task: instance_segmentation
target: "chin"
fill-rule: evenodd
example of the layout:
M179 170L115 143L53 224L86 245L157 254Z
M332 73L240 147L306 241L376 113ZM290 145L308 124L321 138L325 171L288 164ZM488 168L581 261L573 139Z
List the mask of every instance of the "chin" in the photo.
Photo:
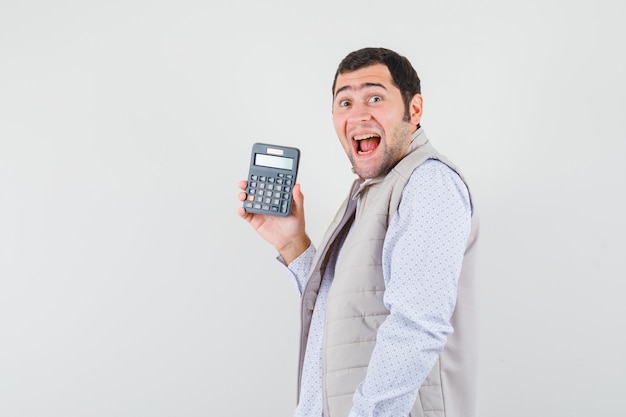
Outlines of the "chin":
M358 168L354 170L358 176L363 179L368 179L377 177L381 174L380 170L376 169L366 169Z

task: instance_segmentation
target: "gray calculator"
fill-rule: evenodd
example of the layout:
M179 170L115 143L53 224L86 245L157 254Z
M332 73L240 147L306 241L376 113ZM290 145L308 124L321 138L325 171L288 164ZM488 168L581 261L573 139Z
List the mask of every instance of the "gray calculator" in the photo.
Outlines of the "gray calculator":
M255 143L252 148L246 194L246 199L242 205L247 212L283 216L288 216L291 211L293 196L293 186L295 186L300 156L300 152L297 148L261 143Z

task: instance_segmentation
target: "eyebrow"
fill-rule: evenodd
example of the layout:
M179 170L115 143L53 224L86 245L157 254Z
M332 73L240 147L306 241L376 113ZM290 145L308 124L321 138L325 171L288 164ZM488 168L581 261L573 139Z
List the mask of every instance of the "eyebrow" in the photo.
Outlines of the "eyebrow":
M350 85L347 85L342 87L336 91L334 96L336 98L338 94L344 91L349 90L360 90L369 87L379 87L385 89L383 90L387 90L387 89L383 84L377 83L364 83L360 85L355 87Z

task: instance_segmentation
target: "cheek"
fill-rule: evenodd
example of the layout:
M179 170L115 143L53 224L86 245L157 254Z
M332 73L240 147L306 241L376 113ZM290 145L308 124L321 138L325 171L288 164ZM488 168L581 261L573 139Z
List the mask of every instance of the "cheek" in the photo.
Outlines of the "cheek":
M383 128L387 135L391 135L397 127L401 124L406 123L404 120L404 112L401 113L395 112L392 114L388 113L379 116L378 120Z
M343 141L345 137L346 132L345 131L345 118L343 118L339 116L334 115L333 118L333 123L335 131L338 137Z
M346 136L346 130L345 118L335 117L333 119L333 123L336 134L340 142L340 144L344 150L348 155L351 153L352 145Z

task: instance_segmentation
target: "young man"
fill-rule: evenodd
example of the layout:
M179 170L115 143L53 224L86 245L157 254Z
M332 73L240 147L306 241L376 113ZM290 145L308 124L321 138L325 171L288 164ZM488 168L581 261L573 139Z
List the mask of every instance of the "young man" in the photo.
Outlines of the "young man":
M299 398L295 417L351 417L380 416L473 417L475 412L476 350L476 288L473 267L478 226L468 188L459 170L430 144L421 126L422 104L419 78L407 58L385 48L364 48L346 56L337 69L333 86L333 117L335 130L358 178L316 251L306 233L302 193L298 184L294 188L294 201L291 215L285 218L248 213L241 207L238 213L264 238L274 246L301 290L302 302L302 333ZM246 180L238 185L245 191Z

